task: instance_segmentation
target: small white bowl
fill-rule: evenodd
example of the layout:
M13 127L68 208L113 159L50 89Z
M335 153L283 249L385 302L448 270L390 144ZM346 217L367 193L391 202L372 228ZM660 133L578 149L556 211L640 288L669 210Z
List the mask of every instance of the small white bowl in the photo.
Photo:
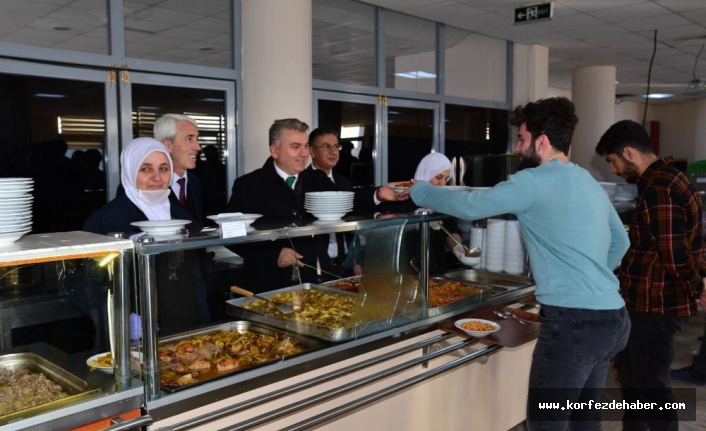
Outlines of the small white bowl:
M263 216L260 214L254 214L232 213L221 213L217 215L206 216L207 218L214 221L219 224L224 221L238 221L242 220L245 224L246 227L248 227L256 220Z
M493 333L499 331L501 327L498 323L491 321L483 319L471 318L465 319L456 320L455 325L457 328L462 330L469 335L475 337L483 337ZM488 324L494 327L489 331L471 331L463 328L461 325L470 322L475 322Z
M464 255L461 255L460 259L460 262L467 266L473 266L479 264L481 261L481 257L468 257Z

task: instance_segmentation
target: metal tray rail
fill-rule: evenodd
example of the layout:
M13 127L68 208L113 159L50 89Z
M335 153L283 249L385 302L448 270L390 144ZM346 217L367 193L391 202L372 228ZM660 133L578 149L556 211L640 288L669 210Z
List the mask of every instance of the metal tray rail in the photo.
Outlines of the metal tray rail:
M282 316L266 314L258 310L247 309L242 307L257 299L249 298L239 298L226 301L228 314L234 317L245 319L304 335L334 342L344 341L356 338L415 321L421 318L423 314L422 310L417 309L409 311L405 310L400 314L391 315L384 318L368 321L363 321L341 327L333 327L305 322ZM277 294L309 289L345 296L362 298L365 296L343 290L309 283L293 286L268 292L260 295L267 297L273 296Z
M171 345L175 345L181 341L188 340L200 336L212 334L222 331L247 331L261 335L273 336L278 335L280 339L287 338L294 339L298 344L304 348L303 351L295 355L285 356L277 360L268 361L263 363L234 370L228 372L208 373L198 376L197 383L179 386L170 386L162 385L161 387L165 392L172 393L180 391L207 382L222 378L240 372L253 369L268 364L285 360L288 357L292 357L313 350L322 346L320 342L314 339L290 332L284 332L278 329L272 328L256 323L245 321L233 321L192 331L160 338L158 344L160 348L167 347ZM160 361L157 367L164 371L169 367L169 363ZM193 360L200 359L206 356L195 355Z
M47 412L70 404L90 394L101 391L98 387L89 389L88 383L51 362L36 354L32 353L15 353L0 356L0 369L9 369L14 370L23 368L35 373L42 374L49 379L61 387L60 388L70 396L36 406L0 416L0 425L24 418Z
M460 270L442 274L441 277L452 280L466 282L482 284L491 286L503 288L507 290L513 290L534 285L534 281L531 277L518 276L507 274L503 274L467 269L465 270Z

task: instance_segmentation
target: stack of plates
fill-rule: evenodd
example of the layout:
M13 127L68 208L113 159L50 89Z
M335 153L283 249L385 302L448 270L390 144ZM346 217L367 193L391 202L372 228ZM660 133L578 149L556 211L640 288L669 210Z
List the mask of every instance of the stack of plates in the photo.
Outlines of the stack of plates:
M609 182L599 182L599 183L604 189L608 195L611 201L612 201L616 193L617 189L617 183Z
M486 256L486 264L485 268L489 271L494 272L501 272L504 270L505 250L505 229L506 221L501 219L487 219L486 244L485 249L483 252Z
M517 275L523 274L525 270L525 251L523 241L521 234L520 222L516 220L506 221L505 230L505 242L504 251L505 255L504 266L503 268L505 273Z
M24 235L31 231L32 225L32 208L33 198L32 193L34 180L30 178L0 178L0 245L5 245L13 243L18 240Z
M305 207L306 211L323 221L336 221L341 219L347 213L353 209L354 192L327 191L329 192L312 192L306 193L305 200Z
M487 262L487 254L485 253L486 237L486 229L479 227L472 227L470 234L470 247L478 247L481 251L481 262L478 264L472 265L474 268L485 269Z
M635 184L619 183L617 185L615 194L613 198L613 202L618 203L631 203L636 199L637 195L637 188Z

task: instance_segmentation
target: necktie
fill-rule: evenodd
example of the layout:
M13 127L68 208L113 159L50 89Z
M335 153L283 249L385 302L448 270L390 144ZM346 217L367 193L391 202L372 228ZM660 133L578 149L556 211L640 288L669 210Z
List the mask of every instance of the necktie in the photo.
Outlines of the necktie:
M293 184L296 179L296 177L294 176L288 176L285 181L288 187L291 189Z
M186 206L187 201L186 196L185 183L186 179L185 178L181 178L177 180L177 182L180 186L179 197L179 202L182 206Z

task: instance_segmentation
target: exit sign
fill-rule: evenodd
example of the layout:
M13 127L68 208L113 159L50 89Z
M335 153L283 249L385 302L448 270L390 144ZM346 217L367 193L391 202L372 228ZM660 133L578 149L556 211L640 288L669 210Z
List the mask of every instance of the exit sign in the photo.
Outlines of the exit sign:
M544 3L538 5L528 6L520 8L516 8L514 13L515 19L514 24L543 20L547 20L552 18L552 3Z

